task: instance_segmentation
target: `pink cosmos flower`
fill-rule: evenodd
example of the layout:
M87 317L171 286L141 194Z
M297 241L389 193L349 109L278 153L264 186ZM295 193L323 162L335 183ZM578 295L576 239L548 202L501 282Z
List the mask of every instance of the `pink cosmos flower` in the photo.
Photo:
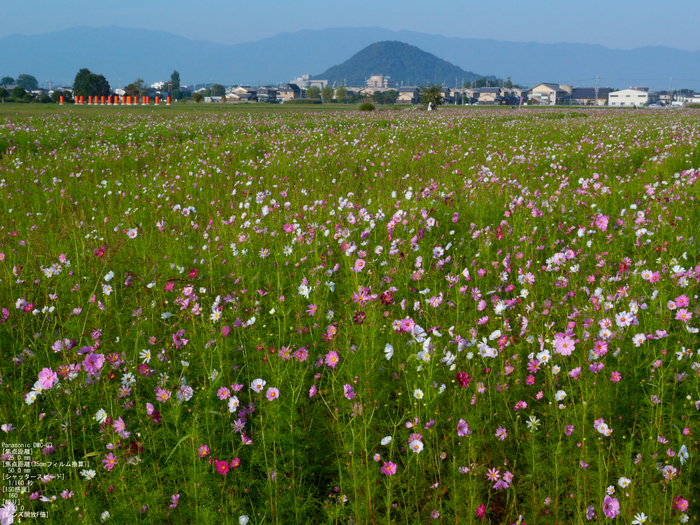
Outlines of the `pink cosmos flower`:
M173 335L173 342L176 348L178 348L187 344L188 343L188 339L184 339L182 336L184 335L185 331L186 330L182 329L177 332L177 333Z
M339 361L339 357L336 351L331 351L326 354L325 359L325 364L330 367L333 368L337 365Z
M236 469L234 468L239 468L241 464L241 460L237 457L238 458L234 458L230 463L230 467Z
M598 228L602 231L606 231L607 230L610 217L606 215L599 215L596 219L595 223Z
M611 374L611 379L609 379L613 382L619 382L621 378L621 374L619 372L615 371L614 370Z
M276 388L272 387L267 389L266 393L266 397L269 401L273 401L279 397L279 390Z
M114 430L119 433L125 430L125 423L122 418L121 416L116 420L114 421L112 427L113 425Z
M571 355L571 354L575 348L575 341L567 336L562 337L556 337L554 343L555 351L565 356Z
M689 298L684 294L675 299L675 303L677 307L685 307L689 305Z
M198 457L202 458L209 454L210 450L208 446L206 445L200 445L200 447L198 447Z
M497 430L495 435L499 438L499 440L503 441L506 439L507 435L507 431L504 427L499 427Z
M169 506L170 510L171 509L177 508L180 497L179 493L171 496L171 503Z
M58 378L57 373L50 368L45 368L39 373L38 377L41 387L46 390L50 390Z
M229 398L230 397L230 393L229 389L225 387L222 387L218 389L217 394L220 400L225 400Z
M88 354L83 362L83 366L84 370L90 374L94 374L98 372L102 367L104 363L105 359L103 354L93 354Z
M381 469L382 474L386 475L387 476L392 476L396 473L397 469L397 465L390 461L388 462L384 462L384 463Z
M366 264L364 260L360 258L358 258L355 262L353 269L353 271L357 272L361 272L363 268L364 268Z
M675 319L681 321L685 323L688 323L692 318L693 313L684 308L682 308L677 311Z
M484 504L480 504L477 509L477 516L478 518L482 518L485 517L486 513L486 508Z
M467 435L472 433L473 432L469 430L469 426L468 424L464 419L460 419L458 423L457 430L457 432L459 437L464 437Z
M348 399L350 400L356 397L356 393L353 391L353 387L349 384L345 384L343 388L344 390L344 396Z
M309 398L313 398L316 394L317 392L317 387L314 385L313 384L309 391Z
M607 494L603 503L603 511L606 516L611 519L616 517L620 512L620 507L619 502L617 498L612 498Z
M104 464L104 468L110 471L114 468L114 466L118 464L118 460L115 456L114 458L112 451L110 453L106 455L106 459L102 460Z

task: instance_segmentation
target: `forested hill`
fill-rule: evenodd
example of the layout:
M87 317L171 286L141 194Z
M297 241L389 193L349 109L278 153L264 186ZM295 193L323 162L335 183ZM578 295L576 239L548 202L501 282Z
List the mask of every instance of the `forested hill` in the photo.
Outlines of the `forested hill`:
M324 72L314 76L314 78L328 80L331 85L335 83L353 86L363 86L366 79L373 75L381 75L388 76L400 86L436 84L443 84L454 87L456 82L460 87L463 82L475 80L484 76L463 69L422 50L415 46L396 41L383 41L369 45L341 64L333 66Z

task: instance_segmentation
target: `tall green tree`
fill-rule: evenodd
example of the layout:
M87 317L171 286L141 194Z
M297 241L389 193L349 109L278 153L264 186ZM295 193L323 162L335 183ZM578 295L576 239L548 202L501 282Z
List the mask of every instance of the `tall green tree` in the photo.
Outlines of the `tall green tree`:
M213 84L211 88L212 95L215 96L224 96L225 94L225 88L223 85L219 84Z
M16 81L17 85L23 87L25 90L30 91L38 89L38 81L34 76L26 74L20 74Z
M109 96L111 92L111 88L108 82L104 76L92 73L89 69L83 67L76 75L73 86L73 93L77 96Z
M145 88L145 81L139 77L138 79L125 87L126 94L129 96L135 96L140 94Z
M341 85L335 91L335 97L338 102L343 103L347 102L348 98L348 91L346 87Z
M174 70L171 76L172 90L173 92L177 90L180 90L180 75L178 71Z
M328 103L332 102L334 95L334 91L332 87L330 86L326 86L322 89L321 94L321 96L324 103Z
M384 94L384 103L387 104L395 104L399 96L399 92L393 89L388 89Z
M321 91L320 90L317 86L312 86L306 89L306 98L309 99L316 99L320 98Z
M384 93L383 93L379 91L373 91L375 92L371 95L371 99L375 104L379 105L384 103Z
M4 76L0 81L0 85L10 85L15 83L15 82L14 78L8 76Z
M7 98L9 98L9 93L5 88L1 88L0 86L0 101L1 99L4 104L4 100Z
M441 105L443 101L443 97L441 92L442 86L438 85L429 85L427 86L420 86L421 99L421 103L426 106L431 102L433 107Z
M17 86L12 90L11 95L12 93L12 98L16 101L21 101L26 93L25 89L19 86Z

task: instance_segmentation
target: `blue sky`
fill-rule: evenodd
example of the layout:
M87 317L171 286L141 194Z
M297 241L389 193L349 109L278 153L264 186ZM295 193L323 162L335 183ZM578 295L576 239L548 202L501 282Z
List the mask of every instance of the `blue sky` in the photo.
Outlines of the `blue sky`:
M694 51L700 49L700 33L697 29L700 13L700 0L580 0L576 2L557 0L501 0L497 2L472 2L454 1L427 3L423 0L409 0L384 2L361 0L306 0L302 2L271 0L259 2L170 0L155 2L151 0L124 2L108 0L0 0L0 38L12 34L39 34L81 25L97 27L113 25L166 31L190 38L232 44L257 40L283 32L334 27L382 27L394 30L403 29L454 37L550 43L565 42L599 44L613 48L628 49L651 45L661 45Z

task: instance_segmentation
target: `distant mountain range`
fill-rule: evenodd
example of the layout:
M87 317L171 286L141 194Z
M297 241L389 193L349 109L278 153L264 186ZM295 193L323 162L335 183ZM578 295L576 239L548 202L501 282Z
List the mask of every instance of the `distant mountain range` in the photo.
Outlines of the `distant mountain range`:
M461 85L466 81L473 81L483 76L463 69L422 50L417 47L397 41L385 41L372 44L366 47L341 64L333 66L313 78L328 80L329 84L343 84L351 86L363 86L366 79L373 75L380 75L389 76L396 84L413 85L422 85L447 83L451 85L457 84Z
M408 31L395 31L379 28L337 28L283 33L254 42L231 45L192 40L165 32L112 26L99 28L78 27L40 35L12 35L0 39L0 75L16 77L23 73L33 74L45 85L49 81L71 83L79 69L85 67L106 77L113 86L126 85L139 77L149 82L168 79L175 68L180 72L183 84L210 82L225 84L258 84L288 82L299 75L323 71L346 60L370 44L387 40L405 42L466 70L505 78L510 76L514 82L527 86L542 82L555 82L583 86L594 86L596 74L600 77L600 85L625 88L631 86L666 87L673 76L673 86L700 90L700 51L693 52L658 46L624 50L610 49L599 45L577 44L544 44L447 37Z

